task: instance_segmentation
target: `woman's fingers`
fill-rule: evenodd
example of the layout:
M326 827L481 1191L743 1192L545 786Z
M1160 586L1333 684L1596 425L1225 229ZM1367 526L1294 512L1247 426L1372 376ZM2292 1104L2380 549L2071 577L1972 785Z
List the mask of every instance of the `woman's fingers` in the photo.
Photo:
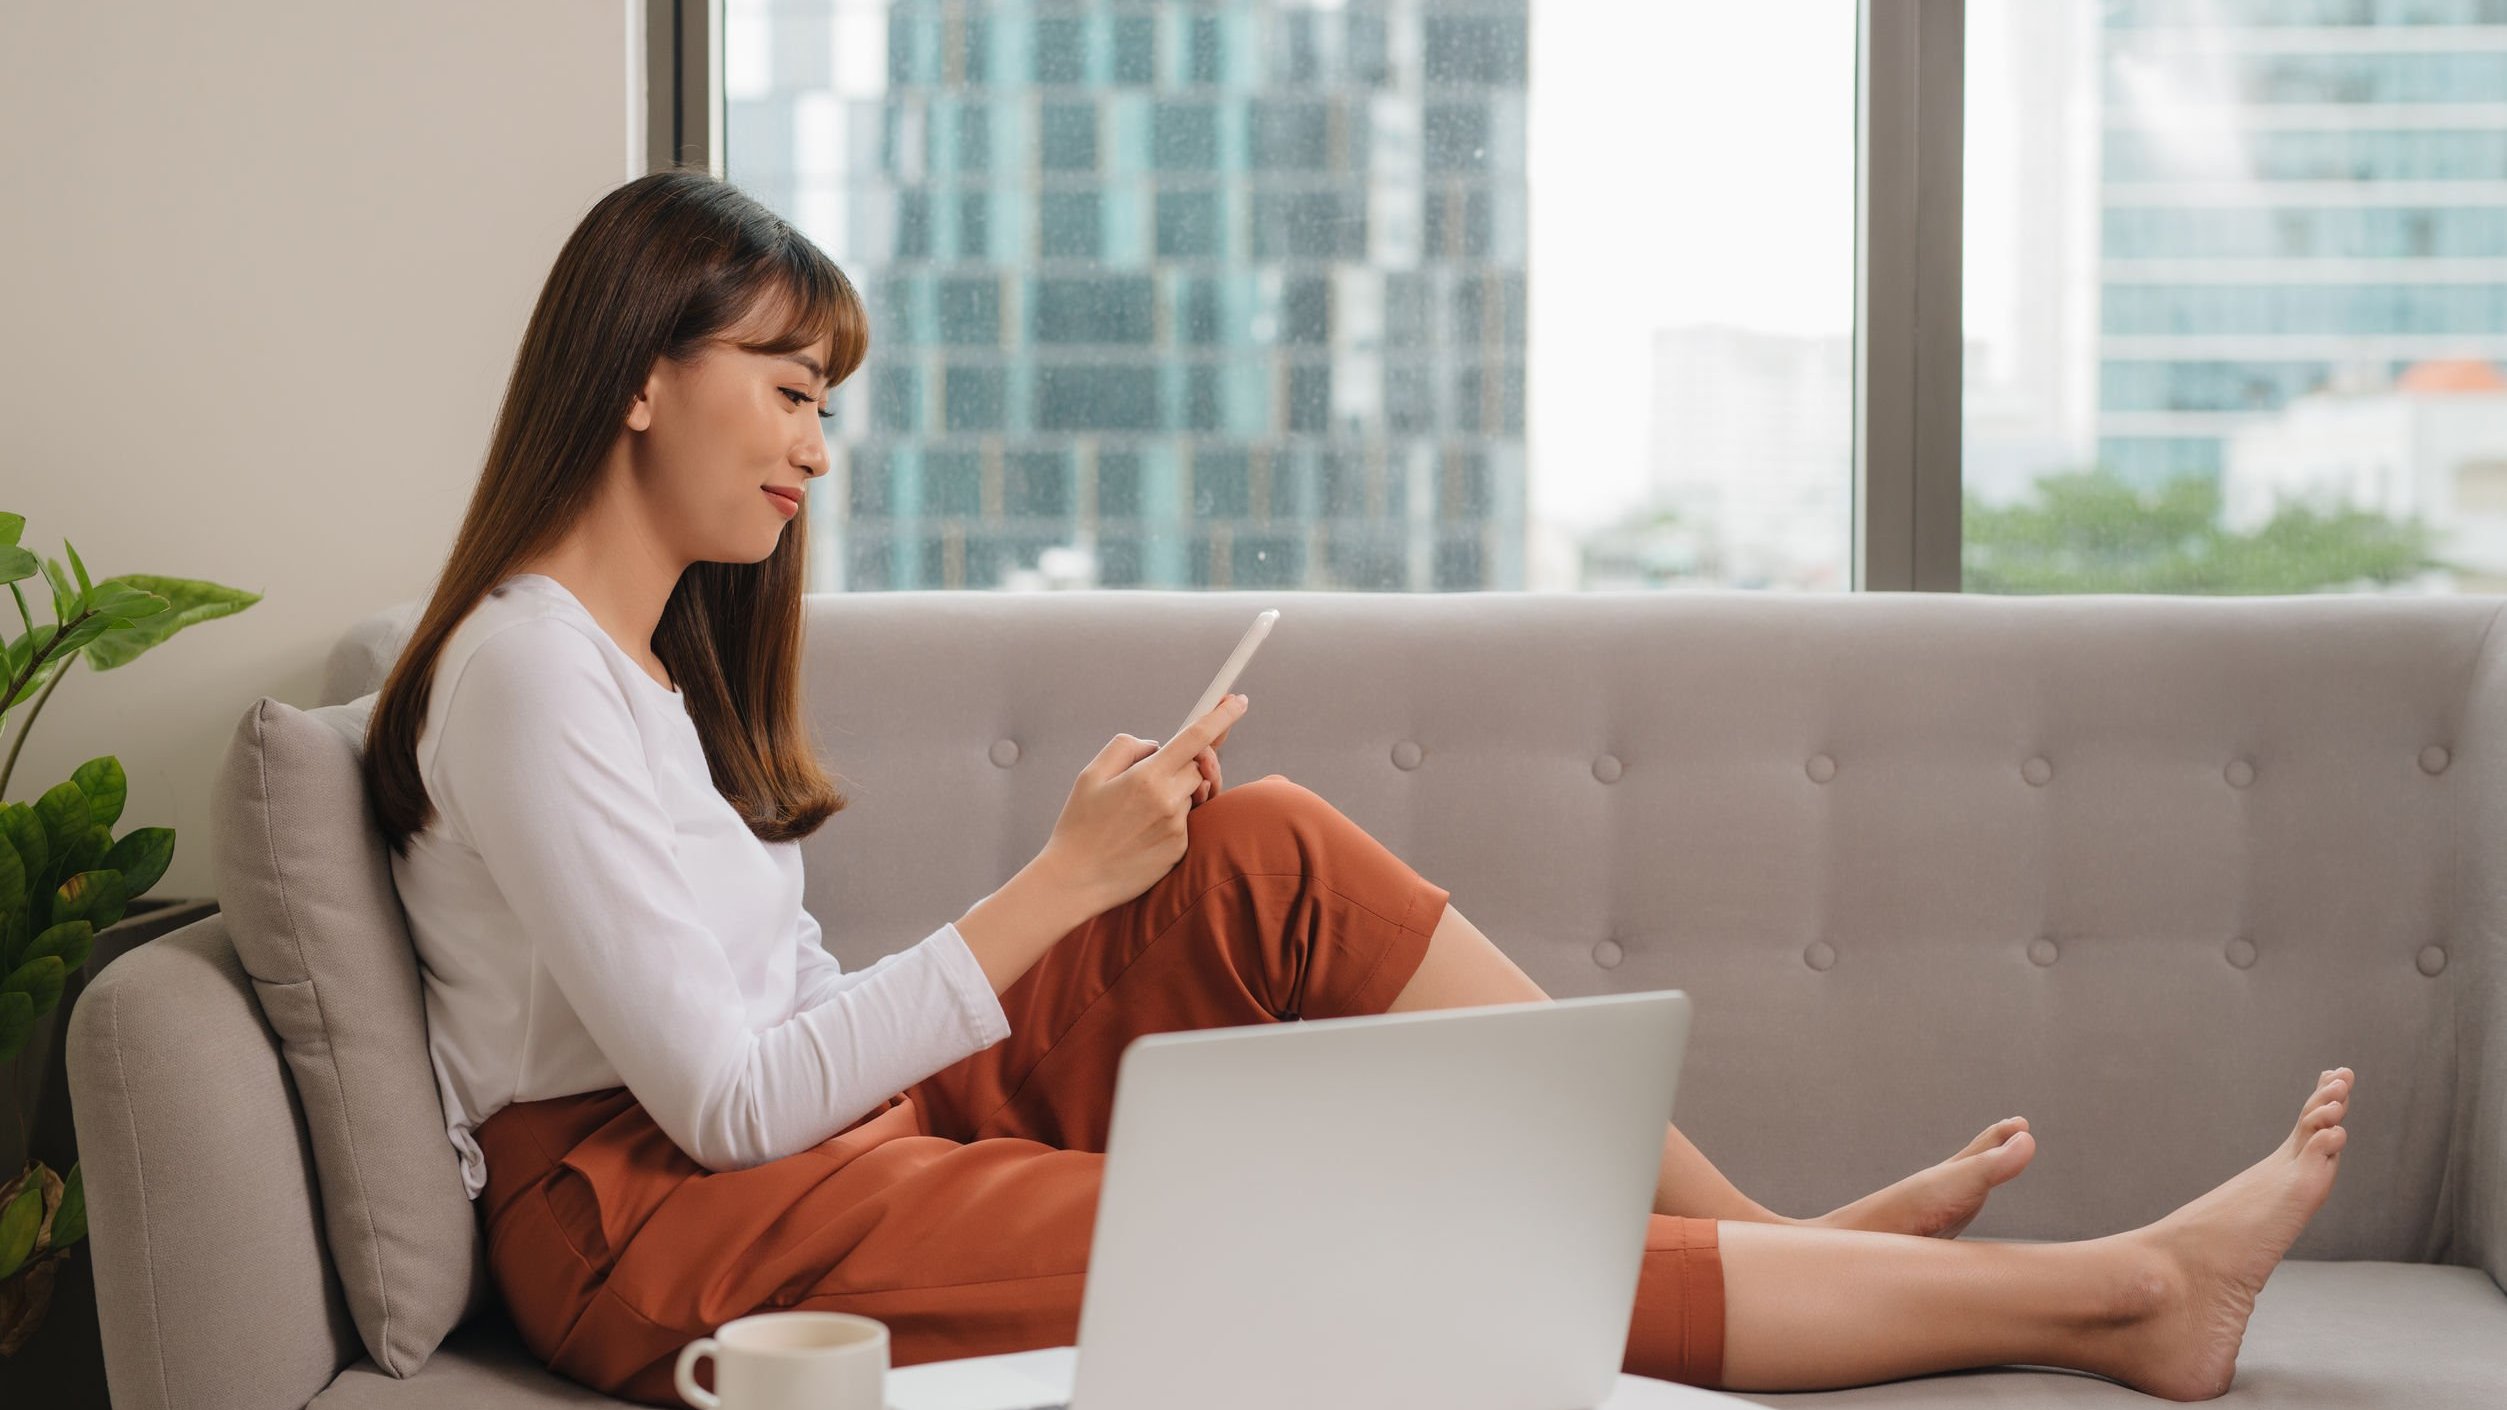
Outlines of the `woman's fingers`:
M1192 800L1194 806L1198 806L1214 796L1222 787L1220 770L1215 748L1205 748L1195 756L1195 764L1202 781L1195 789Z

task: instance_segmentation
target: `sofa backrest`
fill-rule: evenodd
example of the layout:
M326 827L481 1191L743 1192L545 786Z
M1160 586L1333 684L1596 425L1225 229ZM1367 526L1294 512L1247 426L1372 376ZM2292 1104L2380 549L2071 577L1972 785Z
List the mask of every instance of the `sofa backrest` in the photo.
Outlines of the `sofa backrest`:
M1252 706L1222 751L1229 779L1281 772L1318 791L1429 877L1553 995L1686 988L1698 1013L1677 1121L1739 1186L1783 1213L1815 1215L1951 1153L1996 1118L2028 1115L2041 1155L1973 1227L1987 1237L2085 1238L2148 1221L2273 1148L2323 1068L2351 1065L2362 1082L2342 1182L2295 1257L2434 1259L2456 1231L2440 1194L2459 1105L2458 1049L2470 1041L2485 933L2466 859L2486 855L2467 783L2507 747L2507 703L2474 696L2505 598L2356 596L2019 598L1953 594L930 592L812 595L805 686L817 745L852 801L804 845L808 905L848 967L909 943L999 885L1043 845L1080 766L1116 732L1165 739L1260 608L1284 614L1239 684ZM362 622L334 654L331 688L341 700L378 686L416 604Z
M1260 607L1284 614L1240 686L1253 705L1223 750L1230 779L1282 772L1322 794L1424 873L1554 995L1684 988L1697 1004L1679 1124L1742 1188L1783 1213L1816 1214L1947 1155L1997 1117L2029 1115L2042 1153L1970 1229L1973 1236L2083 1238L2146 1222L2271 1150L2322 1068L2352 1065L2362 1082L2342 1181L2293 1256L2464 1261L2502 1270L2499 1134L2507 1130L2501 787L2507 776L2507 679L2498 598L2003 598L1951 595L1102 593L817 595L810 600L807 695L817 743L852 802L806 843L807 903L848 966L909 943L999 885L1044 843L1078 768L1116 731L1164 739ZM197 1029L167 988L233 956L193 933L144 965L120 960L86 991L71 1029L82 1146L106 1067L192 1092ZM277 1188L221 1162L149 1169L149 1202L208 1219L230 1205L309 1198L284 1149ZM343 636L322 704L374 690L415 612L405 603ZM268 1099L286 1088L276 1055L234 1051L215 1075L269 1135ZM130 1206L98 1152L92 1176L100 1270ZM197 990L225 1030L268 1039L234 983ZM143 1120L184 1121L154 1088L123 1100Z

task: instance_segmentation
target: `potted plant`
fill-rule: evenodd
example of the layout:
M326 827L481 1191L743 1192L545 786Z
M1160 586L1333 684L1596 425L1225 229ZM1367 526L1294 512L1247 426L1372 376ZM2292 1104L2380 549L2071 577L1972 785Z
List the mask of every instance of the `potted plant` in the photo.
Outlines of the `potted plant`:
M213 583L137 574L92 581L73 546L67 545L69 568L19 547L24 517L0 511L0 583L7 583L25 634L0 640L0 736L19 705L28 705L14 741L0 760L0 1073L7 1074L8 1135L14 1138L0 1184L0 1357L15 1356L44 1321L59 1269L85 1231L83 1184L75 1160L64 1176L33 1155L25 1093L44 1088L42 1072L29 1084L22 1062L48 1059L51 1035L93 956L111 957L116 926L163 874L174 852L173 828L136 828L114 836L128 791L124 770L111 754L91 759L29 802L5 802L19 754L36 717L81 654L96 671L123 665L190 624L243 610L261 597ZM19 583L42 572L50 583L54 621L36 625Z

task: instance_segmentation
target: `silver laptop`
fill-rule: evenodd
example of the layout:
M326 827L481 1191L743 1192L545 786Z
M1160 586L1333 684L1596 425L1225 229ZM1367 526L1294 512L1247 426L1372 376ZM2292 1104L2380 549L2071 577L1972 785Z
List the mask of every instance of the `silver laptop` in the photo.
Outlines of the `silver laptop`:
M1121 1060L1069 1395L1025 1400L1077 1410L1372 1410L1431 1404L1443 1410L1557 1410L1601 1405L1618 1376L1691 1010L1685 992L1659 992L1157 1034L1134 1040Z

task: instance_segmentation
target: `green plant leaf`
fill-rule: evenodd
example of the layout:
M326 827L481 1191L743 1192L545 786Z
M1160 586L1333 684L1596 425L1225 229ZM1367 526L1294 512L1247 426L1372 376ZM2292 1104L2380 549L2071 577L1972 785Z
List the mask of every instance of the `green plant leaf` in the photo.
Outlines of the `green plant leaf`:
M76 594L71 580L57 559L45 558L45 576L52 587L54 612L57 622L66 622L74 613Z
M14 546L18 544L22 535L25 520L22 515L9 512L0 512L0 546Z
M170 609L170 601L163 596L123 583L107 582L92 589L86 597L84 609L87 613L112 618L118 622L136 620L156 615Z
M13 710L44 691L49 683L64 670L75 657L53 656L25 678L17 695L0 706L0 721L5 721ZM0 667L0 691L4 691L9 681L17 679L17 668L23 660L13 660ZM47 626L44 630L48 633L51 629Z
M241 611L263 599L261 595L207 581L131 573L103 580L100 587L129 586L167 600L171 609L110 629L86 647L86 658L93 670L107 670L120 666L190 625Z
M147 827L133 830L117 840L105 855L102 865L120 873L123 898L126 902L146 894L161 878L174 852L176 829L165 827Z
M82 597L92 590L92 584L81 560L74 547L65 537L64 542L65 549L70 559Z
M0 1212L0 1280L13 1275L24 1263L32 1251L42 1220L43 1189L39 1183L29 1180Z
M90 824L111 827L121 814L127 798L127 777L116 756L107 755L91 759L74 770L70 781L76 783L88 801Z
M6 667L8 679L14 679L27 663L45 652L58 629L56 623L46 623L9 643Z
M32 552L12 545L0 546L0 582L12 583L35 576L40 570L40 562Z
M113 840L109 830L98 826L90 826L61 861L57 874L63 882L76 874L97 868L111 848Z
M31 995L19 992L0 992L0 1063L5 1063L16 1057L31 1032L35 1015Z
M59 959L66 971L74 971L84 965L92 952L94 936L97 930L87 919L79 918L55 924L36 937L20 965L48 955Z
M50 1246L58 1250L84 1237L87 1231L82 1165L74 1162L64 1181L64 1187L52 1220Z
M86 613L79 618L76 625L68 629L54 644L55 657L65 662L90 643L111 632L121 628L124 618L109 614Z
M31 805L21 803L0 804L0 834L5 834L16 852L24 870L28 895L32 894L37 879L49 873L50 854L46 828ZM130 869L122 868L127 876Z
M35 627L23 593L14 579L0 579L6 581L18 609L21 620L30 636Z
M47 925L55 928L65 922L85 921L99 931L119 919L124 907L120 873L107 869L81 870L64 880L54 893Z
M34 809L43 826L50 856L60 858L68 856L91 825L85 796L75 783L65 780L43 794L35 802Z
M0 970L14 968L21 958L17 951L29 922L27 914L27 877L14 843L4 836L0 836Z
M58 998L66 978L66 970L57 956L46 956L24 962L0 981L0 991L21 993L33 1002L33 1015L39 1017L50 1010Z

